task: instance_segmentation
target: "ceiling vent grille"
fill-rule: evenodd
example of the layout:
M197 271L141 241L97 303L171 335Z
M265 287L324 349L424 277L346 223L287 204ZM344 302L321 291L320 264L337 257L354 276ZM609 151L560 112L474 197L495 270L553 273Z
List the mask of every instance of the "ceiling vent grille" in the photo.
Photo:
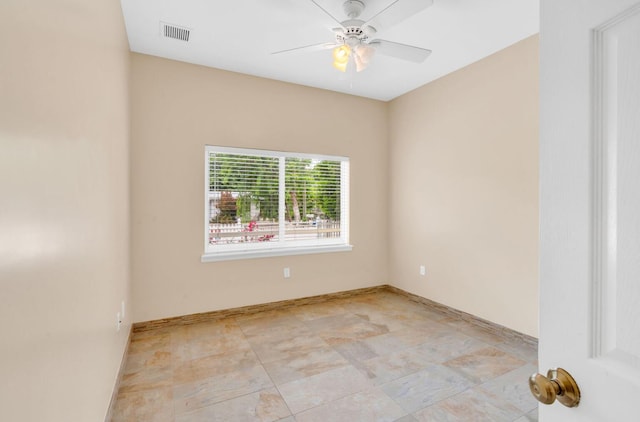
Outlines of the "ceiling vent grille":
M190 35L190 29L162 22L161 23L161 33L164 37L183 41L188 42Z

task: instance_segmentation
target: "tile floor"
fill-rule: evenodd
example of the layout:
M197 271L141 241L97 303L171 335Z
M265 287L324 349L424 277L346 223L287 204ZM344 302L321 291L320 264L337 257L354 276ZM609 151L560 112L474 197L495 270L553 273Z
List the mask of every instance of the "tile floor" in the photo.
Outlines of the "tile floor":
M537 352L534 347L505 339L390 292L380 292L322 303L192 325L158 329L133 334L122 381L115 406L113 421L169 421L173 422L224 421L339 422L408 421L537 421L537 404L528 391L527 377L537 370Z

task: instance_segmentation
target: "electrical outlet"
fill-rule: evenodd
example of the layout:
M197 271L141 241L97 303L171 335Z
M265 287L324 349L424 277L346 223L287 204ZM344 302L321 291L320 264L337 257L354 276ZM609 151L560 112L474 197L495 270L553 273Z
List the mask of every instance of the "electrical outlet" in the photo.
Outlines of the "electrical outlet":
M289 267L285 267L284 270L284 278L290 278L291 274L290 273L290 269Z
M419 273L421 276L425 276L426 274L426 269L424 265L421 265L419 268Z
M116 329L118 333L120 331L121 323L122 323L121 316L120 312L117 312L117 320Z

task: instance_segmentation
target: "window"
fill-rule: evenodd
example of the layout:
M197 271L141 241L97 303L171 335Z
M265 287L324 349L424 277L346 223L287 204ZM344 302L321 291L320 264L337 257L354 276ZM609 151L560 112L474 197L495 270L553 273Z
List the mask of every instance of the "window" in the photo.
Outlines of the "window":
M348 238L349 196L349 159L344 157L207 146L205 152L205 251L202 257L203 262L233 259L352 250Z

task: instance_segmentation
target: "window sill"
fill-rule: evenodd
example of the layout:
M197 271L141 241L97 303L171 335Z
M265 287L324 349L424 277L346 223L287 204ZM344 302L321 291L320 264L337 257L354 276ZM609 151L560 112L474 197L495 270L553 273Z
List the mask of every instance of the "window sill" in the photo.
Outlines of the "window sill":
M206 253L201 256L201 262L214 262L234 260L239 260L283 256L341 252L352 251L352 245L331 245L329 246L317 246L305 247L283 248L264 250L233 251L212 253Z

